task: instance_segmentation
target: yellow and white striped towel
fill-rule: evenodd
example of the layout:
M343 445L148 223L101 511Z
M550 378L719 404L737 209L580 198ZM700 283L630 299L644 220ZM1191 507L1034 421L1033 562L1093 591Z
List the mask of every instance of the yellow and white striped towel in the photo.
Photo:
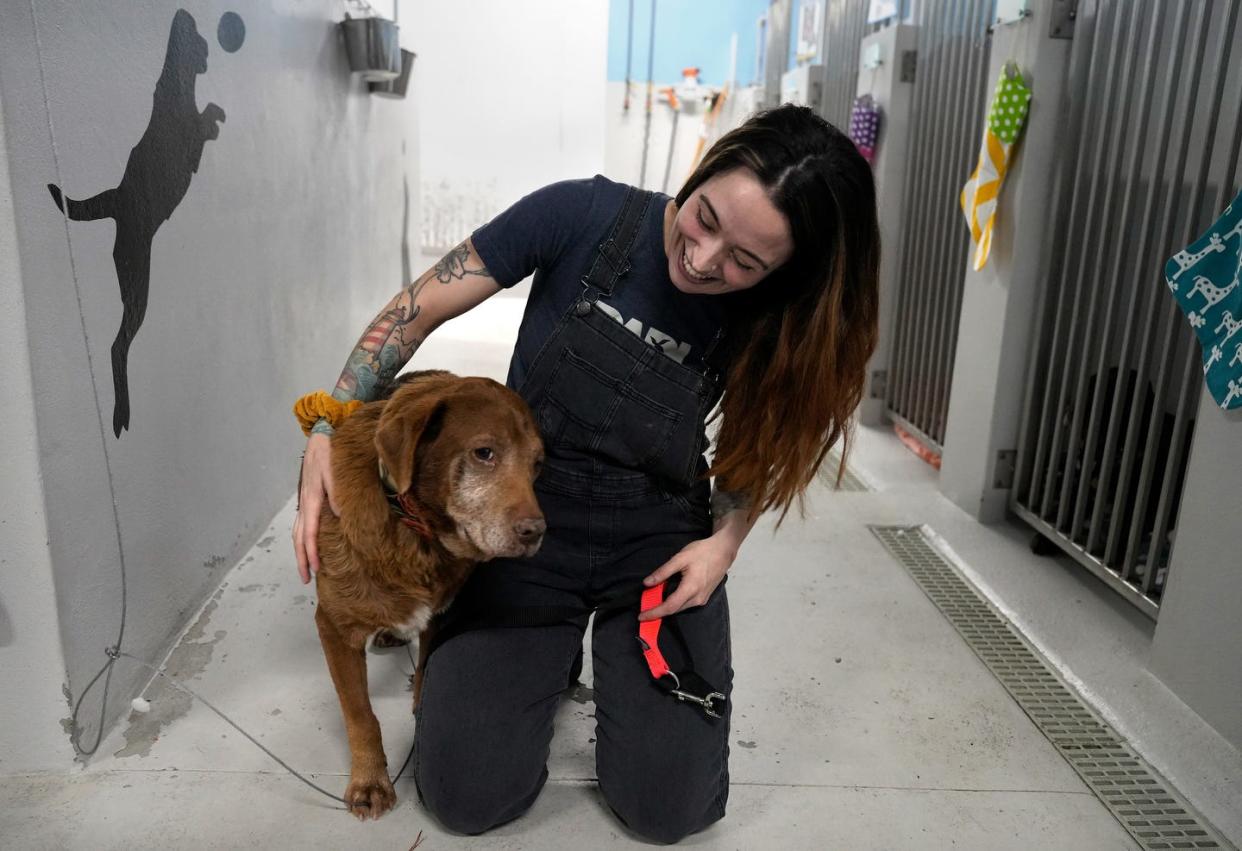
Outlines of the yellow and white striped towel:
M975 271L982 270L989 257L999 192L1009 166L1012 149L1024 125L1027 116L1031 92L1015 65L1007 65L998 82L989 111L976 168L961 191L960 204L971 232L973 247L971 265Z

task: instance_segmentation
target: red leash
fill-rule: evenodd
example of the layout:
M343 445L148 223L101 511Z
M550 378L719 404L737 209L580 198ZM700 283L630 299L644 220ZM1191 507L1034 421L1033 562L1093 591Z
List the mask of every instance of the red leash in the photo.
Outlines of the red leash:
M638 638L645 660L653 678L673 696L680 701L693 703L701 707L708 716L716 718L722 717L720 711L727 698L724 694L716 691L700 676L692 670L683 671L680 675L672 671L659 647L658 638L663 618L639 622ZM640 613L644 613L660 605L664 598L665 583L662 582L643 591L640 603Z

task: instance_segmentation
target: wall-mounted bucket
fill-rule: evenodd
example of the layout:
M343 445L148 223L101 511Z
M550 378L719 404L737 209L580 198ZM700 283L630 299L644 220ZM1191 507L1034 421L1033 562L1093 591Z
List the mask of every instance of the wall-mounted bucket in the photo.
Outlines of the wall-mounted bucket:
M416 54L414 52L401 49L402 67L400 74L394 79L383 82L369 82L368 86L370 93L378 96L399 99L405 97Z
M345 43L351 71L361 74L363 80L380 82L393 80L402 74L402 60L398 40L398 27L394 21L378 17L348 18L340 24L344 33Z

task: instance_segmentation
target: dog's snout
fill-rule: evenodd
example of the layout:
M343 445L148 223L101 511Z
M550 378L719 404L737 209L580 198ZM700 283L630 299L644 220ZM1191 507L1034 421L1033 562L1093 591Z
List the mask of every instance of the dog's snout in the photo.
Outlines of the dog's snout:
M525 544L533 543L541 538L546 530L546 521L542 516L521 518L514 525L514 529L520 541Z

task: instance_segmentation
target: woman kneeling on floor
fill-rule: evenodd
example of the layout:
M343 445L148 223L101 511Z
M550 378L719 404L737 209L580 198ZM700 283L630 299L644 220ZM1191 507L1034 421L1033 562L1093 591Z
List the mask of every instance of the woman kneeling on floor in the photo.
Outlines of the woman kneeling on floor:
M682 638L661 643L674 672L693 668L703 685L722 696L702 705L676 698L645 658L637 637L636 606L605 606L595 617L592 638L598 779L605 801L628 828L648 839L672 843L723 818L728 794L728 734L732 671L725 577L760 513L775 509L783 516L811 483L830 448L847 434L876 338L879 240L872 173L849 139L807 108L788 105L758 114L717 141L674 199L600 178L556 183L528 195L484 226L385 306L356 346L332 394L340 401L372 399L391 382L432 329L534 273L534 278L507 381L532 407L546 445L547 461L535 488L548 525L542 549L530 560L499 559L479 566L448 613L518 607L578 607L584 616L545 626L462 630L438 646L428 661L417 720L414 774L425 807L449 829L477 835L528 811L544 784L557 702L580 661L587 612L674 578L677 587L639 620L661 619ZM318 568L315 541L320 506L330 494L330 427L322 420L308 440L294 540L303 582ZM718 409L719 430L709 470L705 424Z

